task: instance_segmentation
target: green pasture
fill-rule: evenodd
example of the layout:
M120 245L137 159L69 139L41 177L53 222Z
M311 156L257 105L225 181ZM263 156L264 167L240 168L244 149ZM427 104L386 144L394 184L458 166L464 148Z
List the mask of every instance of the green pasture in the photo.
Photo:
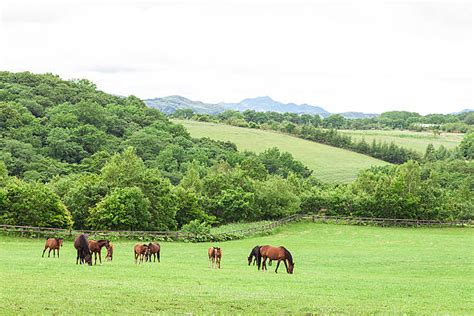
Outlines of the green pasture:
M371 157L346 150L302 139L284 134L268 131L236 127L222 124L209 123L185 120L175 120L174 122L182 124L187 128L191 135L196 138L207 137L217 140L226 141L230 141L236 144L239 150L244 150L253 151L258 153L272 147L277 147L282 151L287 151L313 171L313 174L323 181L330 182L346 183L354 180L359 172L372 166L385 165L389 163Z
M432 143L436 149L441 145L449 149L458 145L462 140L464 134L454 133L442 133L438 135L431 132L421 132L394 130L339 130L339 132L350 135L355 140L365 139L369 144L374 140L388 143L392 142L397 145L412 149L422 153L424 153L428 144Z
M75 252L71 241L66 241L61 251L61 258L40 258L44 240L0 236L0 314L126 314L149 313L262 314L345 313L474 314L474 233L470 228L390 228L319 224L301 222L282 227L273 235L220 243L223 250L222 269L209 269L207 259L207 249L211 243L162 243L162 263L134 264L132 249L135 241L116 241L114 261L91 267L75 265ZM258 272L256 267L247 265L246 258L251 248L258 244L285 245L293 254L295 261L295 273L289 276L281 266L278 274L274 273L275 264L266 272Z

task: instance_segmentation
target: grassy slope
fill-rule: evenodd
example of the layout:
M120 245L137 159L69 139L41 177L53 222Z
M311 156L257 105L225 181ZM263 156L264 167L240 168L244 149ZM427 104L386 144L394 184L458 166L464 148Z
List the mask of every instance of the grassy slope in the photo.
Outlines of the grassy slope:
M384 165L388 163L370 157L342 149L320 144L283 134L267 131L235 127L222 124L218 124L180 120L176 120L175 122L182 124L187 128L193 137L208 137L213 139L234 142L240 150L247 150L256 152L260 152L272 147L278 147L280 150L289 152L298 160L314 171L314 175L326 182L349 182L356 178L359 171L363 170L375 165Z
M223 251L222 270L212 270L207 267L207 249L211 244L162 243L162 263L133 264L132 241L117 242L114 262L92 267L75 265L75 254L71 241L65 242L60 259L40 257L44 240L0 237L0 314L22 313L26 314L63 313L71 314L100 313L136 313L166 311L171 312L242 313L367 312L443 314L447 313L474 314L473 291L474 235L472 229L414 229L367 227L299 223L284 227L275 235L222 243ZM295 258L295 274L260 272L246 264L246 255L255 244L286 245Z
M340 132L349 134L355 139L360 139L364 138L369 144L374 139L385 142L393 142L398 145L419 151L419 152L424 153L428 144L432 143L436 148L442 145L448 148L452 148L458 145L461 141L464 135L465 134L443 133L439 135L435 135L429 132L420 132L406 131L392 130L388 131L378 130L340 130Z

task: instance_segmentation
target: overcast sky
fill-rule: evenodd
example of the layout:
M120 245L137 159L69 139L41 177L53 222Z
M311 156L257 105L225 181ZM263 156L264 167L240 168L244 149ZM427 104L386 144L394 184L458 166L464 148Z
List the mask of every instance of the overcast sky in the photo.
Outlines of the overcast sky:
M66 79L86 78L95 82L100 89L110 93L148 98L179 94L192 99L207 102L236 102L244 98L267 95L278 101L304 103L321 106L331 112L353 111L376 112L399 109L428 113L446 113L473 107L473 50L472 2L446 1L280 1L276 0L158 1L45 1L2 0L0 4L0 69L12 71L52 72Z

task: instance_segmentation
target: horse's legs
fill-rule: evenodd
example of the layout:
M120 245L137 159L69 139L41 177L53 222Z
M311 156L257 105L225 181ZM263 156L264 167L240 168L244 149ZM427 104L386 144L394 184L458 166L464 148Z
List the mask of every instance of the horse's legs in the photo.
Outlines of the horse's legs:
M275 272L276 274L279 267L281 260L278 260L277 266Z
M266 269L266 263L267 257L265 257L263 258L262 267L262 271L265 271Z
M159 252L158 250L157 255L158 262L160 262L160 250Z
M59 252L60 248L57 249L58 259L59 257Z
M51 249L50 247L48 254L48 259L50 257Z
M45 247L42 254L42 257L44 257L44 254L47 248L48 247Z
M137 264L138 253L137 255L136 251L134 255L135 259L135 263Z
M286 260L286 259L282 261L284 262L286 268L287 274L288 272L288 266Z
M100 264L102 264L101 259L101 249L99 252L99 258Z
M56 250L53 248L53 257L55 257Z
M78 264L79 258L79 250L77 250L76 264Z

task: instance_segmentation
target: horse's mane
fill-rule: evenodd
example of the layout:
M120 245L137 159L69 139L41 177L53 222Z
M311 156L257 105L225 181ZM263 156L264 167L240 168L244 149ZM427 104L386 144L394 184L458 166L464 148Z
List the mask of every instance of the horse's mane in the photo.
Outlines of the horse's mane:
M285 256L286 256L290 263L291 264L293 264L293 259L291 254L285 247L281 246L281 247L284 251L285 252Z

